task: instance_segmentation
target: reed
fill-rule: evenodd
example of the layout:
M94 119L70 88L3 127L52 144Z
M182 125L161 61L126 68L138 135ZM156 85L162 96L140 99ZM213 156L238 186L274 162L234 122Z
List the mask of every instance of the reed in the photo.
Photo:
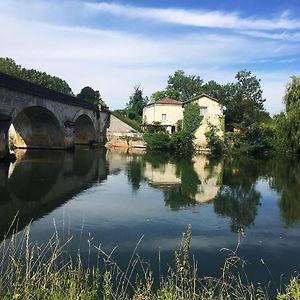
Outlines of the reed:
M212 277L198 278L198 265L194 258L190 258L190 247L192 235L192 227L188 226L187 232L183 234L181 247L175 254L175 261L174 268L170 268L165 276L160 276L159 286L155 286L151 268L148 263L144 262L138 254L138 248L142 239L137 244L125 270L121 269L113 258L114 250L108 254L99 246L93 246L90 238L88 242L90 248L95 247L99 258L104 263L93 266L84 266L82 256L79 251L75 258L70 256L67 249L72 240L72 236L67 237L61 242L57 230L45 245L30 242L30 225L20 233L13 233L0 244L0 299L38 299L63 300L67 299L74 300L91 300L95 299L114 300L200 300L250 299L261 300L270 299L268 292L268 287L262 287L249 282L243 267L245 262L236 254L240 241L225 261L219 278ZM300 286L298 277L294 277L286 287L281 287L277 292L277 300L300 299ZM85 256L84 261L90 261Z

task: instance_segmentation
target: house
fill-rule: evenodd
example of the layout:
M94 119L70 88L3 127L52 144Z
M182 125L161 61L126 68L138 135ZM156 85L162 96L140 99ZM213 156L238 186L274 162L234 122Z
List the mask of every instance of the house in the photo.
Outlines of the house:
M199 107L199 112L203 117L200 125L195 133L195 139L194 141L196 149L200 150L204 150L206 148L207 144L205 133L209 131L211 124L215 127L217 135L221 138L224 136L225 124L224 112L225 108L219 103L217 99L205 94L201 94L200 96L197 96L183 103L183 107L189 103L198 103Z
M177 130L178 121L183 119L183 113L185 105L197 102L199 106L199 114L203 116L201 124L195 133L195 143L196 149L205 149L207 144L205 133L209 130L210 125L215 126L217 134L221 137L223 137L224 131L224 113L223 115L224 107L214 98L204 93L185 102L181 102L174 99L164 98L149 104L143 109L143 118L144 126L156 124L160 124L166 128L167 132L172 133Z
M143 122L144 126L156 124L159 124L165 127L167 132L172 133L176 130L178 120L183 120L183 113L182 102L174 99L168 98L164 98L149 104L143 109Z

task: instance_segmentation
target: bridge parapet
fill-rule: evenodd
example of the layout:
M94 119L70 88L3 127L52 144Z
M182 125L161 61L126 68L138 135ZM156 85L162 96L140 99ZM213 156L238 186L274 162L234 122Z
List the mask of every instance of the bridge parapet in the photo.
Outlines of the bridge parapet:
M0 158L3 158L9 154L9 139L12 143L15 148L29 148L66 149L73 148L75 144L84 144L99 143L101 135L105 134L105 124L107 123L100 119L100 114L99 107L79 99L73 96L63 94L5 74L0 73Z

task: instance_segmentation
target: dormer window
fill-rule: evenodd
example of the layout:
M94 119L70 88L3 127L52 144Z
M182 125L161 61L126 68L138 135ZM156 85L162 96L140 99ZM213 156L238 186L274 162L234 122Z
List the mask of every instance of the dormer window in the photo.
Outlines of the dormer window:
M207 114L208 110L208 108L203 106L200 106L200 115L202 116Z

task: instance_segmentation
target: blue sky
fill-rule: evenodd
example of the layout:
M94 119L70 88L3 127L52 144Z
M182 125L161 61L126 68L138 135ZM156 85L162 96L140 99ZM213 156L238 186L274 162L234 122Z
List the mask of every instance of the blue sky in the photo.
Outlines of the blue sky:
M268 112L275 113L282 110L282 99L286 84L292 75L300 76L300 9L299 0L283 1L275 0L271 1L217 0L165 1L161 0L143 1L49 0L0 0L0 56L12 58L25 67L39 69L63 78L68 81L74 92L78 93L82 87L89 85L99 90L104 99L112 109L124 107L135 85L140 84L148 97L157 90L164 88L169 75L182 68L188 74L200 75L205 81L215 80L221 83L232 82L237 71L245 68L261 79Z

